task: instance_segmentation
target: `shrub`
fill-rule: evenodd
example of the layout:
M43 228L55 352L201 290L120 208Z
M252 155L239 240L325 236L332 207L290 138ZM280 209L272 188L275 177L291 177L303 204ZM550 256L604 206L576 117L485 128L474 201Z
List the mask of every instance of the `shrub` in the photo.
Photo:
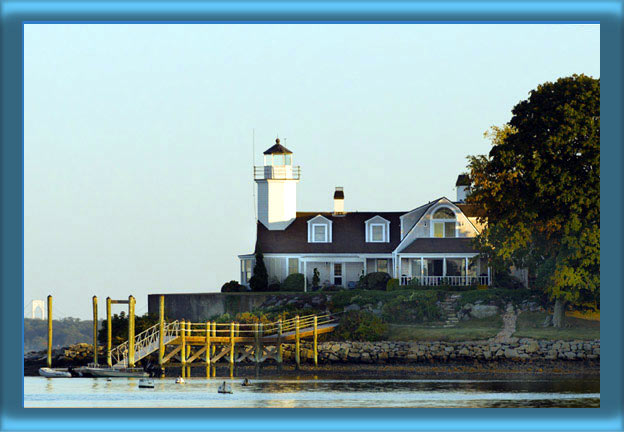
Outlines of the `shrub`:
M343 291L344 289L343 287L334 285L328 285L330 286L323 287L319 290L322 292L334 292Z
M387 330L387 325L383 323L381 319L372 313L363 311L350 311L342 316L338 325L332 334L332 338L339 340L362 341L375 341L382 340Z
M230 292L246 292L247 288L244 286L238 283L237 281L231 280L223 285L221 288L221 292L223 293Z
M304 291L304 275L300 273L293 273L286 278L283 282L281 288L282 291L295 292L300 292Z
M473 290L462 293L462 297L458 301L458 306L462 306L469 303L474 304L478 301L482 302L484 304L493 304L504 309L507 303L511 303L515 306L520 304L525 300L531 300L540 303L539 297L534 293L525 289L520 290L516 289L511 289L491 288L486 290Z
M381 290L385 291L387 283L391 278L389 274L384 272L374 272L366 275L358 281L357 287L358 289L373 290Z
M277 292L281 290L282 288L281 284L277 282L278 283L274 282L270 284L269 284L267 288L267 291L270 292Z
M435 321L441 319L443 314L441 308L437 305L437 301L444 297L444 293L439 291L414 291L408 294L398 296L388 301L382 308L383 318L390 322L419 323L429 321Z
M395 279L393 278L388 280L386 287L386 291L393 291L403 289L407 288L405 286L401 286L400 283L399 279Z
M525 289L525 287L520 279L512 275L507 272L497 272L494 277L494 283L497 288L510 289Z

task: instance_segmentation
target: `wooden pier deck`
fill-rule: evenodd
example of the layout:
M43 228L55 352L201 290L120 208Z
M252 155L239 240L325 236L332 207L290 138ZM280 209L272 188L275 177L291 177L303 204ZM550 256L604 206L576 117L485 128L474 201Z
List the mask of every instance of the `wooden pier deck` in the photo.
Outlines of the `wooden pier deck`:
M279 366L283 361L283 344L295 344L295 362L298 368L301 361L301 339L311 338L313 342L313 364L318 365L318 350L317 345L318 335L333 331L338 324L337 319L330 314L301 316L269 323L244 324L235 322L227 323L212 322L198 323L183 321L164 322L164 296L161 296L159 319L159 323L128 341L107 352L107 362L109 366L126 367L133 367L136 361L158 351L159 365L162 371L167 367L182 367L182 377L190 373L189 367L205 366L207 376L214 376L216 363L223 360L230 364L230 372L235 364L249 360L257 365L272 358Z

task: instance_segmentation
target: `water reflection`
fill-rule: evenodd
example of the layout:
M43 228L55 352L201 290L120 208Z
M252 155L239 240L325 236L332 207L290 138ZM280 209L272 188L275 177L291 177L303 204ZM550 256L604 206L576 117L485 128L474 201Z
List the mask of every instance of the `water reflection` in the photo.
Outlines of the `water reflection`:
M460 380L418 379L322 379L298 376L294 378L250 379L250 386L242 386L243 377L231 379L221 377L216 379L196 378L187 378L185 384L176 384L174 378L155 379L155 389L139 389L137 379L116 378L109 381L104 379L49 379L38 377L28 377L24 378L26 407L258 407L481 407L600 407L599 376L583 379L573 379L557 377L541 377L537 379ZM217 387L224 381L230 382L234 392L230 395L217 394Z

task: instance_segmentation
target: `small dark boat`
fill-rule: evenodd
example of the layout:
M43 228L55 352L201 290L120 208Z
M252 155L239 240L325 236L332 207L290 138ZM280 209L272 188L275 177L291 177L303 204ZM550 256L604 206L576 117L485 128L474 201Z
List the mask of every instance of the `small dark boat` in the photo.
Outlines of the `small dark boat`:
M227 383L224 381L220 387L219 385L218 392L219 393L228 394L232 394L232 392L231 385Z

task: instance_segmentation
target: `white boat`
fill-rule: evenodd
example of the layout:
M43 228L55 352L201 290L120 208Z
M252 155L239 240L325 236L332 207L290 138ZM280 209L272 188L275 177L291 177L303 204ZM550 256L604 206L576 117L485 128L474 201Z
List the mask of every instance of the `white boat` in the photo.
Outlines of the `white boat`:
M47 378L71 378L71 373L69 372L65 369L54 369L45 367L39 369L39 374Z
M219 385L218 392L218 393L231 394L232 394L232 392L231 385L225 382L224 381L220 387Z
M154 383L151 379L147 379L143 378L139 380L138 388L154 388Z
M84 372L96 377L128 377L145 378L150 375L141 368L127 368L105 367L86 367Z
M180 384L184 384L185 382L185 381L182 377L178 377L175 382L175 383Z

